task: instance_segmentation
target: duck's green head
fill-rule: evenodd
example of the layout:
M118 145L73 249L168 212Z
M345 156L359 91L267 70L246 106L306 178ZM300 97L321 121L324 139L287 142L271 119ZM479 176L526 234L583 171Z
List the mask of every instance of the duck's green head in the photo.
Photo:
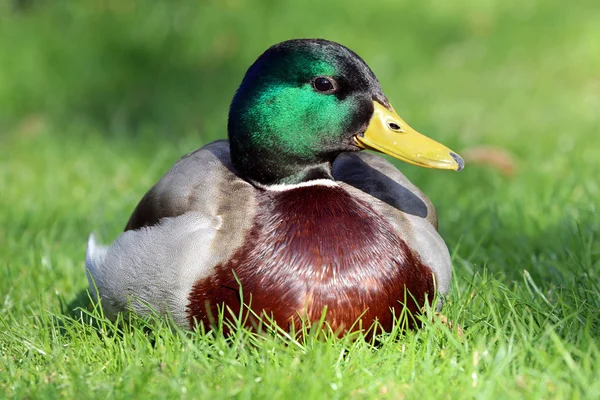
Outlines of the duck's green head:
M370 149L379 151L416 165L435 168L461 170L463 165L462 159L446 147L414 131L399 117L389 103L372 71L360 57L342 45L324 40L290 40L273 46L260 56L247 72L231 104L228 127L232 161L235 167L250 180L263 185L297 183L313 179L331 178L331 162L342 152Z

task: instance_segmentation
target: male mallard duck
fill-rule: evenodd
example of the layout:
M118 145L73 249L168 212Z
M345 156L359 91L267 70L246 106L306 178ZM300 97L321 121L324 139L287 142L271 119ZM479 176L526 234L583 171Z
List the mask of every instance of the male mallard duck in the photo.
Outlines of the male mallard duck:
M344 333L357 321L365 328L377 319L385 331L391 329L394 313L398 316L404 307L415 313L437 292L446 295L451 278L451 264L447 247L438 233L435 211L427 197L390 163L376 155L360 152L364 149L379 151L410 163L431 168L462 170L464 163L453 151L413 130L395 113L372 71L360 57L342 45L324 40L291 40L270 47L248 70L229 108L228 139L213 142L181 158L140 201L123 232L109 248L97 245L91 235L87 250L86 263L92 294L99 293L105 313L110 317L128 309L146 315L150 309L169 315L181 326L192 327L197 323L210 323L224 303L237 315L242 301L258 314L265 313L283 327L297 326L300 319L319 320L326 306L326 320L333 329Z

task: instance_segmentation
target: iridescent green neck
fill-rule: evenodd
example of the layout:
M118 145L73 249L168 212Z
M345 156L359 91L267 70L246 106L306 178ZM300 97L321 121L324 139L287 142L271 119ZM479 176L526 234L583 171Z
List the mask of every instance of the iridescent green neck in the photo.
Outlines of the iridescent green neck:
M345 102L333 95L326 95L316 92L310 83L310 77L336 75L333 66L321 61L299 58L293 61L296 67L305 72L306 77L291 79L286 73L286 65L268 65L269 74L259 76L247 75L231 105L229 121L229 135L232 146L232 157L235 166L251 179L264 184L285 183L296 183L312 179L331 178L330 163L341 151L339 143L352 119L353 105L351 101Z

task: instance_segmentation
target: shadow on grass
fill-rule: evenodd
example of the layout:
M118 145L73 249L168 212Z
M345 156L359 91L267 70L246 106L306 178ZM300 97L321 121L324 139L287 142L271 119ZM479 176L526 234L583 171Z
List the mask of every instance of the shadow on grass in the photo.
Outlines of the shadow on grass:
M72 299L69 303L65 304L62 300L60 306L62 315L75 319L78 319L82 314L82 310L93 310L93 304L87 289L83 289L78 292L74 299Z
M100 327L101 316L94 312L94 305L87 289L84 289L79 291L75 297L70 302L65 303L61 297L60 302L60 313L57 315L53 315L54 325L58 327L61 334L67 336L69 335L69 331L66 327L66 324L71 324L77 322L84 323L96 329Z

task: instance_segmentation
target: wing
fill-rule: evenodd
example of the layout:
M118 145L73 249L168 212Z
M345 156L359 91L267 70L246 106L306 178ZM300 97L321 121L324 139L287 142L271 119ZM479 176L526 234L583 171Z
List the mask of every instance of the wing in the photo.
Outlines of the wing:
M334 160L332 171L335 179L346 183L384 202L398 210L406 214L424 218L428 221L437 229L437 218L434 207L426 195L413 184L392 164L380 156L365 152L358 153L343 153Z
M256 189L237 175L231 165L228 141L216 141L185 156L177 162L141 200L130 219L124 232L109 246L98 245L92 235L89 242L86 257L86 266L92 294L96 291L102 299L104 309L111 318L118 312L133 309L142 314L148 314L148 307L161 313L170 312L176 321L182 326L187 324L186 309L191 286L200 277L209 275L213 268L228 259L242 243L247 231L252 224L256 201Z
M144 196L135 209L126 226L125 231L138 229L142 227L156 225L162 218L179 216L191 211L199 212L211 218L220 215L219 209L227 205L231 206L232 201L231 196L241 191L252 189L251 185L240 178L233 168L229 154L229 145L227 140L218 140L182 157ZM244 201L237 195L235 200Z
M219 232L211 221L200 213L190 212L174 218L164 218L157 225L124 232L109 247L98 244L93 235L90 236L86 253L86 267L91 294L96 301L101 297L104 313L109 318L114 320L118 313L134 310L141 315L147 315L153 312L163 315L170 314L180 326L188 326L186 310L189 294L195 280L207 275L220 260L221 254L215 250L213 245Z

